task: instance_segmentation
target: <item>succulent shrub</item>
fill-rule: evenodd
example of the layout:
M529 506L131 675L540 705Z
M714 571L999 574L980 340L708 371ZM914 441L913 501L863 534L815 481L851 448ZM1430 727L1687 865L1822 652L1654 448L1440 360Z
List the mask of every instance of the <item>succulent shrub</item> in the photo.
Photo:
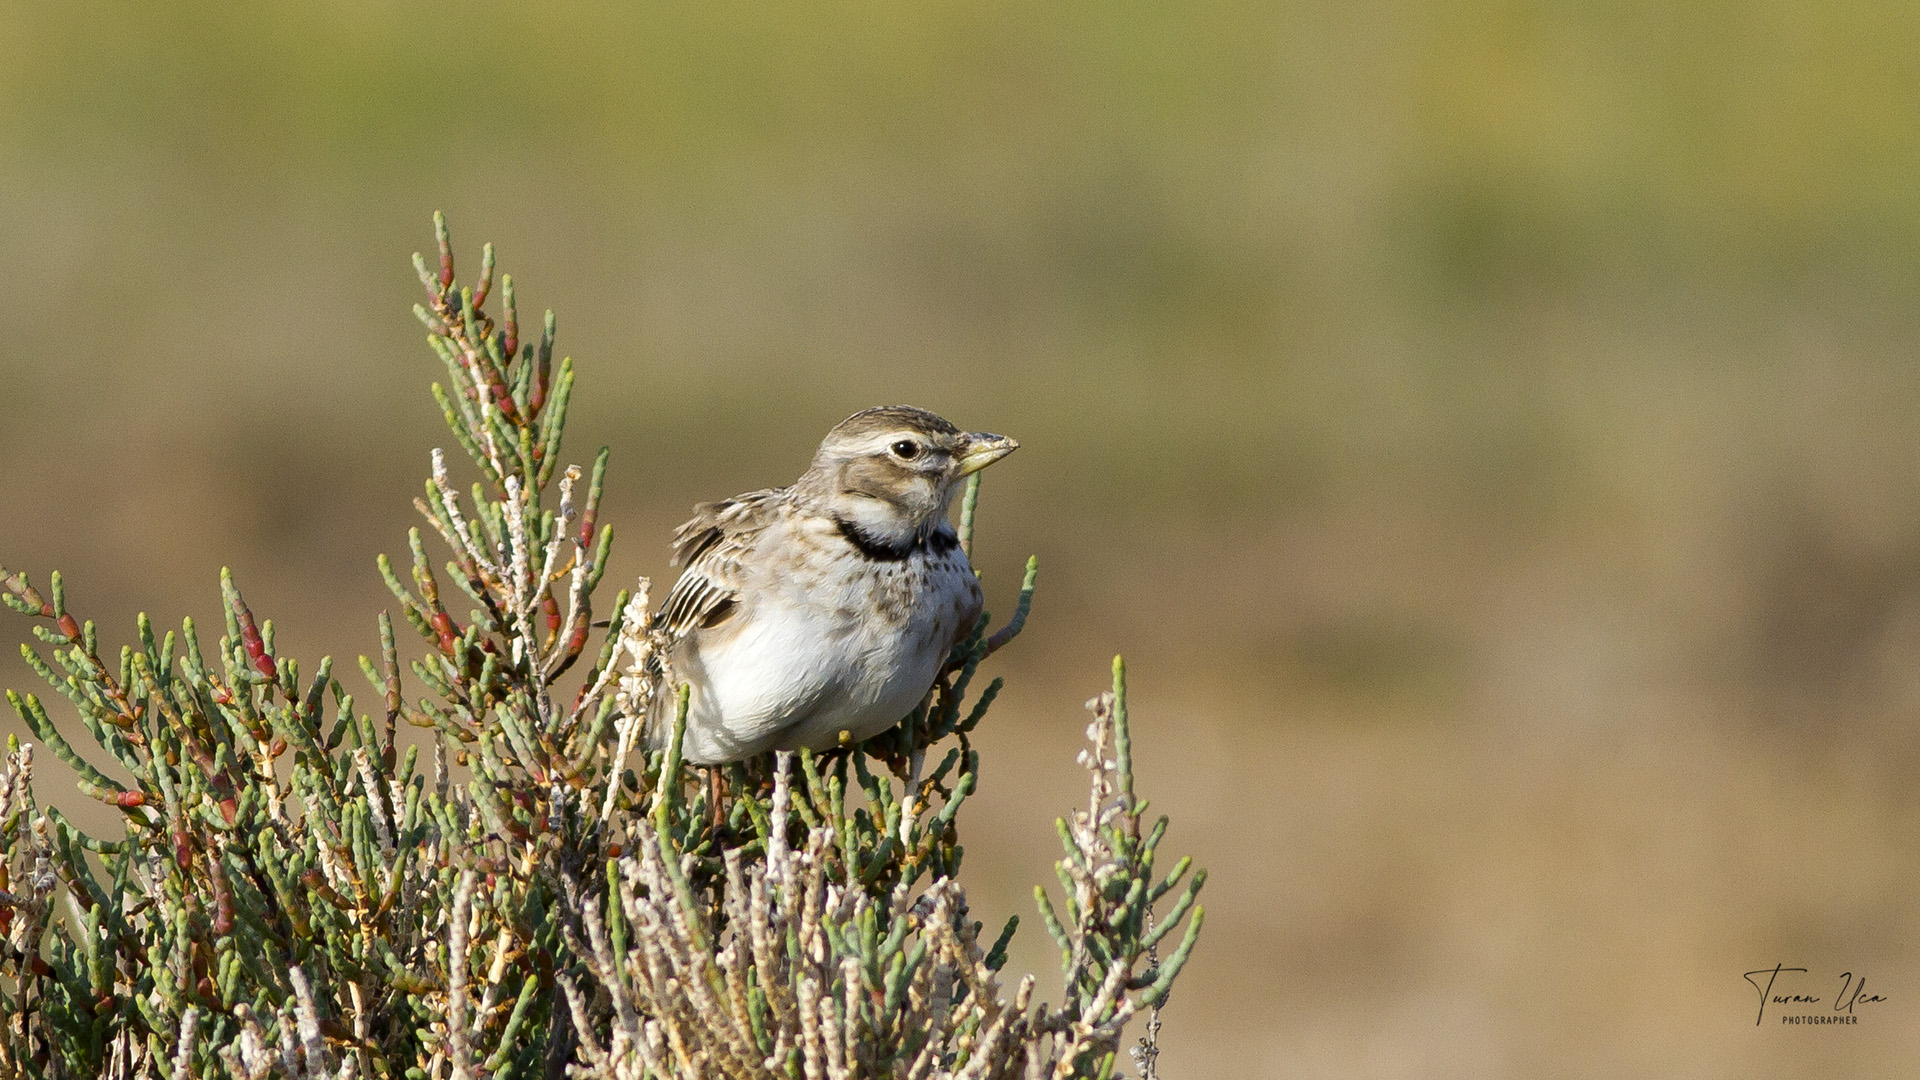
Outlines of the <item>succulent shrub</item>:
M967 908L956 817L981 776L970 736L1002 687L998 677L976 690L980 664L1022 632L1037 572L1030 560L1013 618L995 630L984 617L912 716L866 743L706 769L682 764L685 688L668 750L642 750L641 718L666 673L643 579L597 610L612 534L597 523L608 451L587 468L559 464L574 365L555 358L553 313L523 342L512 278L496 275L491 245L474 284L458 282L444 220L436 216L438 265L415 256L427 300L415 309L447 374L432 390L473 474L465 490L436 450L403 571L383 556L378 565L418 643L404 654L388 613L379 615L379 655L358 660L367 688L357 700L327 657L308 668L275 649L274 631L223 572L224 626L210 644L191 620L162 633L142 614L133 640L115 650L68 608L58 572L42 592L25 573L0 568L0 600L31 622L23 657L66 704L7 691L38 744L9 739L0 778L0 1077L588 1077L629 1078L1104 1077L1120 1073L1125 1026L1144 1018L1133 1068L1154 1075L1159 1010L1199 934L1201 872L1155 870L1166 819L1149 822L1134 790L1123 669L1090 705L1087 806L1060 821L1059 900L1036 888L1039 912L1063 959L1058 1004L1043 1003L1030 974L1006 989L1000 975L1017 919L990 936ZM77 771L79 792L120 812L118 835L90 835L31 788L38 752L49 752ZM960 533L971 544L979 475L965 492Z

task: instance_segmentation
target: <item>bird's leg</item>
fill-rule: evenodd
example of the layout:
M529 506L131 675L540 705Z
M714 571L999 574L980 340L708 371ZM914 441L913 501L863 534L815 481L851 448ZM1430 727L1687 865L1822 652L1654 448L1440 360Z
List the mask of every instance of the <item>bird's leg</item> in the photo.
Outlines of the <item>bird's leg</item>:
M710 809L710 820L713 831L717 834L726 822L726 816L723 806L723 794L727 790L723 774L724 766L716 764L707 768L709 787Z

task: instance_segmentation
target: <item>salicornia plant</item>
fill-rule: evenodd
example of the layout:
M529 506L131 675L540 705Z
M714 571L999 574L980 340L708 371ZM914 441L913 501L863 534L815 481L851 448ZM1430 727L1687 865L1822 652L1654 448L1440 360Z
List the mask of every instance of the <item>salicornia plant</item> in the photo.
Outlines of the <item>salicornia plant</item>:
M995 631L982 619L912 716L866 744L707 769L681 762L685 688L667 751L640 750L648 701L675 690L642 580L594 617L612 531L596 524L608 452L588 470L560 462L573 365L554 358L553 314L523 343L511 277L496 277L489 245L476 283L459 284L443 219L437 264L415 257L428 300L416 308L447 375L432 391L477 478L462 491L439 450L418 507L432 535L411 531L406 569L378 564L420 646L407 660L383 612L378 657L358 659L371 693L362 708L324 657L305 674L223 573L224 628L209 651L193 621L160 634L142 614L134 643L104 652L95 626L69 613L58 573L43 593L25 574L0 567L0 600L34 622L24 657L76 714L91 746L83 756L36 694L6 694L42 747L78 772L80 792L120 811L120 835L90 836L31 790L35 748L10 738L0 772L0 1077L595 1077L628 1078L1105 1077L1119 1072L1124 1027L1141 1012L1155 1013L1133 1057L1142 1076L1155 1073L1157 1011L1193 947L1202 919L1187 859L1159 878L1154 858L1167 821L1143 825L1144 802L1135 797L1122 672L1092 705L1089 805L1061 823L1060 904L1037 898L1064 965L1059 1005L1042 1004L1030 975L1005 993L999 975L1017 920L987 939L962 890L956 814L980 781L971 735L1002 686L997 677L973 694L978 666L1021 632L1034 594L1031 561L1013 619ZM963 501L962 542L971 543L978 476Z

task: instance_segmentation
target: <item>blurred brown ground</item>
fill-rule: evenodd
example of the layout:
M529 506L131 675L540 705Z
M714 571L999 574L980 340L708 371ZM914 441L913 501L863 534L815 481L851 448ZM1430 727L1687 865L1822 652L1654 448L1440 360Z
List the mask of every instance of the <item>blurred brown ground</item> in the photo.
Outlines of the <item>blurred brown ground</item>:
M996 665L1011 683L985 734L986 782L966 826L976 908L995 923L1051 876L1052 819L1077 801L1081 708L1116 650L1131 660L1144 788L1175 821L1167 846L1210 868L1208 933L1166 1016L1165 1077L1782 1077L1906 1075L1920 1045L1920 325L1920 12L1901 3L881 4L428 5L360 3L0 6L0 562L67 573L73 606L123 637L136 610L217 620L217 570L230 564L291 655L348 657L374 647L375 553L399 551L438 425L407 259L444 207L469 265L492 238L529 308L552 306L581 373L570 455L610 444L616 579L665 574L666 535L693 501L791 479L828 425L863 405L907 400L1024 442L987 480L980 548L992 603L1006 611L1024 555L1040 553L1043 585L1028 635ZM1884 997L1849 1028L1756 1027L1749 969L1804 965L1823 996L1851 971ZM1014 964L1053 973L1030 916Z

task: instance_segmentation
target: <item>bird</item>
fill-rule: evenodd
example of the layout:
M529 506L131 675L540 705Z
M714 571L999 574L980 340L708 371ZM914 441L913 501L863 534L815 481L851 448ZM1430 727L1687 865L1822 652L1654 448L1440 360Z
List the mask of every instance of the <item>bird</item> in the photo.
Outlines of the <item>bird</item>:
M1018 449L1014 438L963 431L929 410L896 404L857 411L827 432L808 468L791 486L759 490L699 506L673 536L674 565L685 568L652 621L672 675L655 690L645 721L647 744L658 750L671 742L680 683L689 687L683 759L699 766L742 761L773 750L823 750L871 737L899 723L930 690L954 646L973 631L982 613L982 591L947 515L966 478Z

